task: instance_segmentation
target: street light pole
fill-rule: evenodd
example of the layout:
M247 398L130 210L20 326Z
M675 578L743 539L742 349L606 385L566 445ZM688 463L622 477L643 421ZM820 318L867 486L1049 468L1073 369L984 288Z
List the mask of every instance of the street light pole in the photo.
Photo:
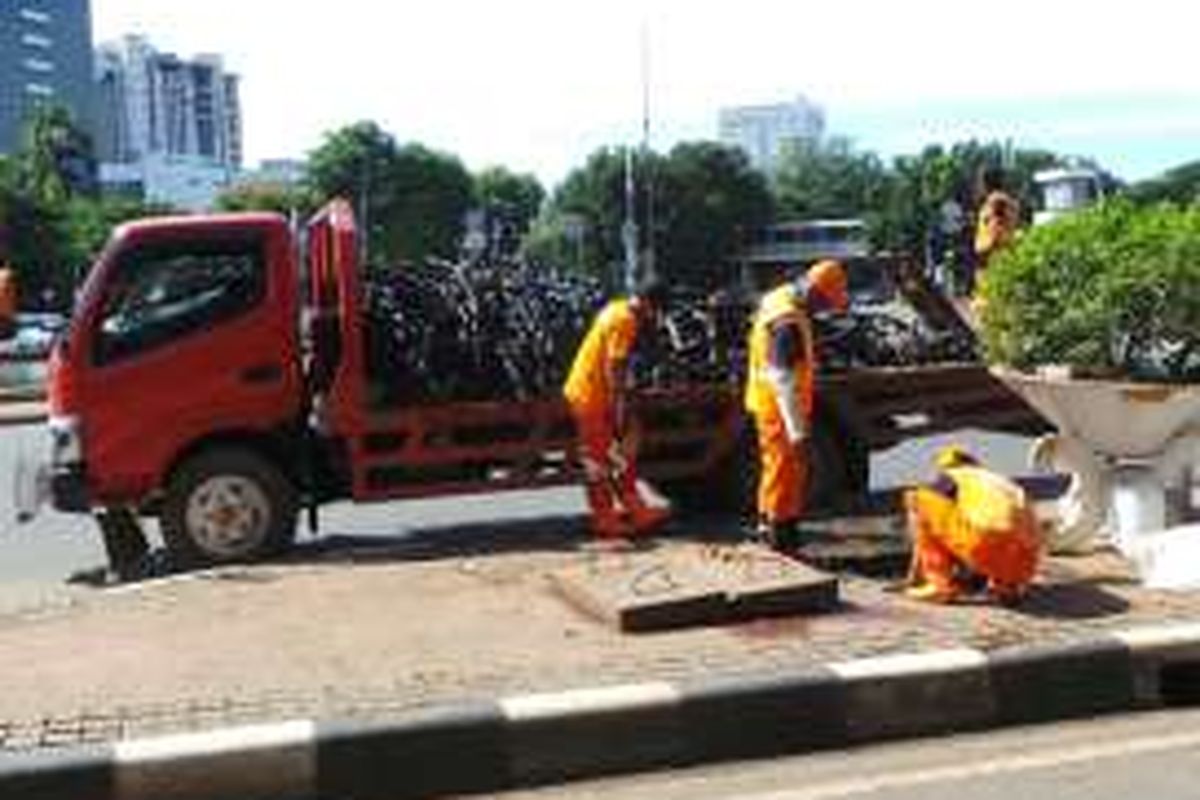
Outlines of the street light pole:
M633 153L631 148L626 148L625 155L625 219L622 232L624 255L624 288L631 293L635 285L637 266L637 247L638 235L637 224L635 220L635 202L636 198L633 171Z
M650 66L649 33L647 24L643 19L641 42L643 98L643 123L641 151L644 174L644 183L646 210L646 222L647 238L645 250L645 263L644 268L646 275L654 275L656 271L655 254L655 218L653 178L650 157Z

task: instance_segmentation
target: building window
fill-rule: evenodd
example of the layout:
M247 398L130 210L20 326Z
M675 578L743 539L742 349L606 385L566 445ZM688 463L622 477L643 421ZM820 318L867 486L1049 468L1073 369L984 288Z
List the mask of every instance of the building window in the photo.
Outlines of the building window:
M27 94L42 97L52 97L55 93L54 88L43 83L26 83L25 88Z
M29 8L22 8L20 11L20 16L23 20L40 24L48 24L51 20L51 16L48 12L40 11Z
M26 33L21 36L22 43L27 46L43 49L47 49L52 46L52 42L50 38L39 34Z
M24 66L31 71L43 73L48 73L54 71L54 64L47 60L35 58L28 58L23 61Z

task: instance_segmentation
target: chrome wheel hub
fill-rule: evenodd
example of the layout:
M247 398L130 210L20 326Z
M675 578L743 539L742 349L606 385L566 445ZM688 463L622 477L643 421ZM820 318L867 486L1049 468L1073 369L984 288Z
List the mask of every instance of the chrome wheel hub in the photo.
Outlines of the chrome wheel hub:
M247 555L266 540L270 524L270 504L264 492L256 483L240 476L215 476L201 483L189 498L185 514L187 528L196 545L207 553L220 558L234 558Z

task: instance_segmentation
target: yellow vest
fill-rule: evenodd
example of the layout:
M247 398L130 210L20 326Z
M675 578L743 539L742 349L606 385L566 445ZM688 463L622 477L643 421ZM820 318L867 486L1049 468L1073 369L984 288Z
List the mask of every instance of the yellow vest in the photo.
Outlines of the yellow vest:
M623 387L609 387L609 368L615 363L625 361L629 356L637 335L637 320L627 300L619 299L608 303L594 321L577 352L563 389L564 396L574 408L595 411L606 410L615 390Z
M993 191L985 199L978 216L975 239L975 253L985 258L1011 242L1015 235L1019 220L1019 206L1016 200L1004 192Z
M766 377L772 328L780 324L793 324L799 328L802 344L795 366L797 399L800 408L807 418L811 418L813 406L815 355L812 328L808 315L797 305L793 284L785 284L766 293L761 300L753 321L748 340L749 361L744 402L746 410L755 415L779 413L774 389Z
M1010 533L1022 526L1028 511L1028 501L1023 489L1008 478L978 466L960 466L945 470L945 475L951 479L957 488L957 505L963 517L978 534Z

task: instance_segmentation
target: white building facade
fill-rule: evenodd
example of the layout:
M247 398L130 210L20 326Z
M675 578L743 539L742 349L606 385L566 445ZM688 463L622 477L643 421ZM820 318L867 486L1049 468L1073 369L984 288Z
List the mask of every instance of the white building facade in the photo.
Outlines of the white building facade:
M799 96L794 101L786 103L726 108L719 112L719 138L722 143L740 148L747 154L753 167L771 176L776 173L781 159L791 147L804 142L815 142L822 136L825 126L825 118L823 110L803 96Z
M219 55L200 55L189 61L157 50L143 37L129 36L116 43L103 44L97 49L96 68L99 111L97 149L101 164L101 182L129 190L135 175L143 174L142 193L146 199L196 211L210 206L217 193L235 178L242 164L242 123L238 75L226 71Z

